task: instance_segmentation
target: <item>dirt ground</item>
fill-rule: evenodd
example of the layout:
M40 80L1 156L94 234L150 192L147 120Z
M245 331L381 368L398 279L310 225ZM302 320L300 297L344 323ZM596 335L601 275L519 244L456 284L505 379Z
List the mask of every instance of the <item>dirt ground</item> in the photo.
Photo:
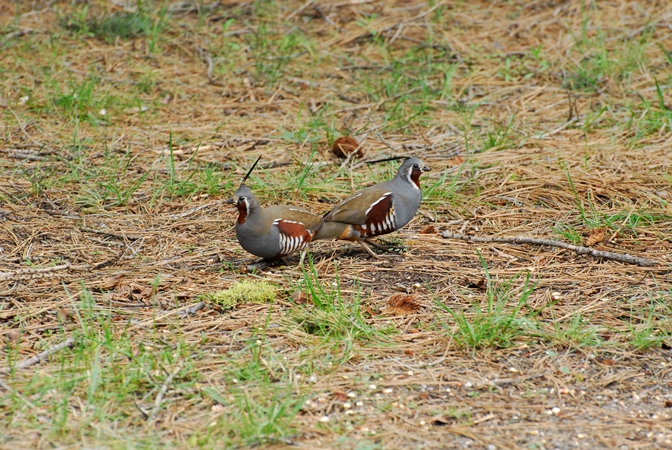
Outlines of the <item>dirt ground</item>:
M149 13L155 27L136 37L107 39L81 17L105 17L123 11L123 1L3 3L0 106L0 331L4 340L0 380L0 446L7 448L299 447L304 448L672 448L672 264L671 79L672 7L665 2L304 2L166 2L169 14ZM404 251L376 261L351 242L316 242L311 249L313 268L301 269L297 253L275 267L246 270L254 258L240 249L234 233L236 210L226 203L254 158L263 154L262 166L250 183L264 204L289 203L323 213L352 191L394 175L396 163L367 167L355 159L343 163L328 150L332 140L342 133L357 137L370 159L398 154L419 156L433 170L420 179L426 196L414 221L389 238ZM629 264L546 245L469 241L441 236L444 231L479 237L533 236L656 261L653 265ZM244 280L272 282L278 292L273 304L244 303L228 310L203 299ZM70 338L74 342L37 364L15 365ZM411 308L393 309L388 302L396 293L409 296Z

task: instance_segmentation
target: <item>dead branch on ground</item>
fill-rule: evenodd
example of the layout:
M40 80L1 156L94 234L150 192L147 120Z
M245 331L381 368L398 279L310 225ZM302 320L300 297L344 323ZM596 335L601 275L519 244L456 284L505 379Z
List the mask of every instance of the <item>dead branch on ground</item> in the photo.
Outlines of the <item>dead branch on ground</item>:
M441 233L441 237L464 240L472 242L489 243L495 242L515 244L523 244L542 245L562 248L574 251L578 254L583 254L592 256L598 258L610 260L636 265L650 267L660 265L658 261L626 254L604 251L595 250L588 247L579 246L549 239L541 239L524 236L506 237L479 237L453 233L446 231Z
M75 340L72 336L61 343L56 345L52 346L44 351L30 358L24 360L15 365L14 368L16 370L20 370L34 365L46 359L50 356L66 348L70 348L75 345ZM8 367L0 368L0 373L9 373L12 369Z

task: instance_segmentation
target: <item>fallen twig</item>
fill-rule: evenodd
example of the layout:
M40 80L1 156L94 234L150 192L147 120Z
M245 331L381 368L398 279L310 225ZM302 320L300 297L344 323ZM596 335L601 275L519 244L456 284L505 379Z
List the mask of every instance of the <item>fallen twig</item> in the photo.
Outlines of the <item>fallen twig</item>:
M154 406L147 419L151 423L154 419L160 408L163 397L172 383L174 378L181 370L183 365L183 361L179 361L176 366L173 372L169 375L161 386L159 391L155 400Z
M562 248L574 251L579 254L584 254L599 258L617 261L629 264L644 266L656 266L660 263L656 260L639 257L627 254L595 250L588 247L579 246L554 240L534 238L524 236L506 237L479 237L453 233L446 231L441 233L441 237L464 240L473 242L488 243L496 242L516 244L525 244L542 245Z
M56 272L65 270L82 271L92 271L107 267L116 263L121 259L126 249L126 244L121 252L112 258L94 265L87 264L79 265L74 265L69 262L61 265L43 268L31 268L19 269L8 272L0 272L0 281L13 281L34 279L54 274Z
M172 214L168 216L171 219L177 219L186 217L206 208L220 206L226 202L223 200L212 202L194 207L188 210L181 213L176 214Z
M120 240L135 240L142 239L142 236L119 234L111 232L100 230L95 229L83 226L80 226L79 229L85 232L106 236L114 238Z
M87 270L93 268L89 265L73 265L69 263L61 265L43 268L34 268L19 269L9 272L0 272L0 281L33 279L49 275L62 270Z
M1 388L10 393L18 398L22 401L33 410L37 410L37 407L20 393L7 384L1 379L0 380L0 388Z
M24 360L15 365L14 368L16 370L21 370L36 364L44 360L50 356L66 348L74 346L75 342L74 338L70 337L61 343L53 346L42 352L30 358ZM0 373L8 373L13 369L9 367L0 368Z
M200 310L205 306L205 302L202 301L181 311L180 312L179 314L181 318L184 318L190 315L194 314Z
M384 144L394 152L396 152L402 148L401 146L397 146L389 142L383 137L373 119L373 118L369 117L370 122L373 127L375 133L381 142Z

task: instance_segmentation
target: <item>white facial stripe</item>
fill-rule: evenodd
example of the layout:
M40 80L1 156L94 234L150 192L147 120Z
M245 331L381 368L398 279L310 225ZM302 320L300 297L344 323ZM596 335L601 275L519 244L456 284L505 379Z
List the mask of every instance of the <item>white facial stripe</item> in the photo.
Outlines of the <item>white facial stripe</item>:
M419 190L420 189L412 179L411 177L412 173L412 168L408 170L407 177L408 181L412 186L412 187Z

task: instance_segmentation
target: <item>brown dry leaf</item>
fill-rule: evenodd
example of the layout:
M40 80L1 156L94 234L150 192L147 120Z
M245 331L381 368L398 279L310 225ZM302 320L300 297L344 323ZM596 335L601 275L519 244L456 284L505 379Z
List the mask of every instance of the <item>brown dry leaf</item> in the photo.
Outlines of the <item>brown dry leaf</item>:
M419 232L422 234L435 234L436 232L435 228L433 225L429 225L431 226L428 226Z
M347 393L343 391L338 390L334 390L333 393L335 400L342 402L344 402L348 400Z
M58 309L57 314L58 317L60 322L64 324L67 323L75 322L75 317L63 308L62 307Z
M358 141L354 138L350 136L343 136L336 139L333 143L331 149L334 154L340 158L344 158L351 153L356 152L353 156L362 158L363 154L363 151Z
M471 281L468 277L465 277L465 285L469 288L474 288L482 290L486 289L487 285L486 281L484 277L482 277L476 282Z
M119 283L124 276L123 274L121 274L103 278L99 281L95 283L92 283L92 285L101 290L111 290L117 287Z
M414 352L411 350L406 349L405 351L404 349L404 354L408 356L412 357L414 356Z
M464 163L464 158L460 156L453 157L455 158L450 159L446 162L446 166L449 167L455 167L460 165Z
M297 291L292 294L292 299L295 303L300 304L306 304L308 299L307 295L302 291Z
M602 228L591 229L589 235L586 241L586 246L591 247L599 243L604 241L605 237L605 227L600 227Z
M6 339L7 343L9 343L14 344L18 342L19 337L19 333L17 330L11 329L13 330L9 330L6 334Z
M386 314L398 315L411 314L417 312L422 308L422 304L421 304L415 300L414 296L403 294L394 294L387 300L386 309Z
M455 423L455 419L451 418L446 418L446 416L442 415L436 415L438 416L434 416L431 420L431 424L435 426L443 426L450 425L454 423Z
M369 313L372 317L380 315L380 313L375 311L368 305L365 306L365 311Z

